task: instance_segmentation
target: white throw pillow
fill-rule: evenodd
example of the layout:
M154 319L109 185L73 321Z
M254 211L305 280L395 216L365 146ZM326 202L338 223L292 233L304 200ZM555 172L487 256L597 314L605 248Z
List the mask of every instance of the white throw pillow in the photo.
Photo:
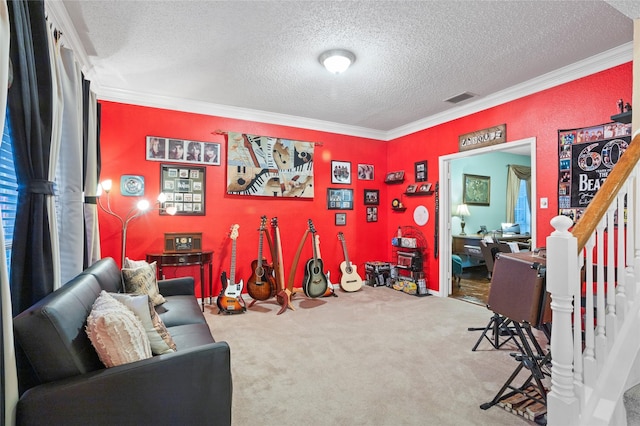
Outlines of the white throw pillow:
M174 352L176 350L176 346L164 324L158 314L156 313L148 295L137 295L118 293L108 293L128 308L140 319L149 340L152 352L155 355Z
M156 262L152 263L134 268L124 268L121 270L123 279L125 292L135 294L148 294L152 301L155 307L166 301L159 291L156 276Z
M124 268L127 268L132 269L147 265L150 264L145 260L132 260L127 257L125 257Z
M149 340L141 322L131 310L103 290L92 306L92 310L87 319L86 332L100 359L106 367L112 367L144 359L150 358L152 354Z

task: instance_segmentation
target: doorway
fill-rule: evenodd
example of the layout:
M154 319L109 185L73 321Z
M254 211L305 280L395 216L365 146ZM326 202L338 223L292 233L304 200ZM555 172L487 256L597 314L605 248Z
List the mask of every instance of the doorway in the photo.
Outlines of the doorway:
M531 160L532 181L531 186L531 235L532 247L536 244L537 193L536 176L536 138L532 137L520 140L473 150L446 155L439 158L439 191L440 195L439 206L439 254L439 291L435 294L441 297L447 297L451 295L453 286L451 261L452 257L452 243L453 239L452 224L453 208L451 204L452 197L451 180L451 162L460 159L472 157L481 161L481 156L490 153L499 152L523 155L528 155Z

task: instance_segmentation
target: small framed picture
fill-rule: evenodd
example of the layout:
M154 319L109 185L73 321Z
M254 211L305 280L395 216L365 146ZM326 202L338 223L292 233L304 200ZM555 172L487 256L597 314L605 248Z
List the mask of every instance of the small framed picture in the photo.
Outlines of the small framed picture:
M463 174L463 203L471 205L479 205L490 206L490 177L488 176L473 175L469 174Z
M400 183L404 181L404 171L393 171L395 172L391 172L387 173L385 180L385 183Z
M417 189L418 185L414 184L409 184L411 185L408 185L405 191L407 193L415 193Z
M424 161L416 162L415 165L415 181L418 182L423 182L427 181L427 162L425 159Z
M374 178L374 166L370 164L358 164L358 179L361 180L373 180Z
M367 207L367 222L377 222L378 220L378 208L376 207Z
M346 224L346 213L336 213L335 216L335 225L338 226L345 226Z
M430 183L425 183L418 186L417 191L419 193L430 193L431 191L432 184Z
M343 161L331 161L331 182L334 184L351 184L351 163Z
M364 204L367 205L379 205L379 190L373 189L365 189L364 192Z
M349 189L327 188L327 209L332 210L353 210L353 189Z

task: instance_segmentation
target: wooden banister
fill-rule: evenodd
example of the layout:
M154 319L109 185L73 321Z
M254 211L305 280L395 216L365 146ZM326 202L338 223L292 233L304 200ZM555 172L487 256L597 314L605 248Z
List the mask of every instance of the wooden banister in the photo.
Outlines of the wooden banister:
M621 157L591 201L579 221L572 230L572 234L576 237L578 246L578 253L583 249L590 236L593 234L597 225L601 220L610 205L616 197L622 186L627 180L640 158L640 134L637 134L633 139L628 148Z

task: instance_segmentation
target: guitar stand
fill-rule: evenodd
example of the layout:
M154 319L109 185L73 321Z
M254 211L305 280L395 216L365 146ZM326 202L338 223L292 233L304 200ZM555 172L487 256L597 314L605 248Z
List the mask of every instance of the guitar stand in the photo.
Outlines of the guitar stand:
M549 376L550 372L547 367L551 360L551 356L550 351L545 354L532 332L531 327L528 323L520 324L516 322L512 322L517 337L520 341L520 345L523 349L523 353L511 353L515 360L519 362L517 367L502 387L491 401L480 405L481 409L486 410L499 403L515 395L521 395L521 400L529 400L546 407L547 395L545 387L542 382L545 376ZM530 374L520 387L511 386L513 382L523 368L530 370ZM505 393L508 389L511 392Z
M494 314L485 328L479 328L469 327L467 331L482 331L481 335L476 342L471 351L475 351L483 339L483 337L487 339L494 349L500 349L503 345L512 339L520 351L524 351L516 338L516 334L511 320L494 312ZM492 339L487 335L491 329ZM507 337L500 343L500 337Z

